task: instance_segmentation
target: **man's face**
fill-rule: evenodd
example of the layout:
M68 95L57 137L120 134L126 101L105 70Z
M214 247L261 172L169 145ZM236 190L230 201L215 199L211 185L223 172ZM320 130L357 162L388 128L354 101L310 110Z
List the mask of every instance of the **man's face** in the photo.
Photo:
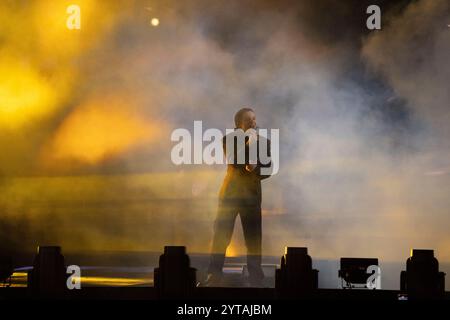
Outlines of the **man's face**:
M255 113L251 111L246 111L248 112L245 112L242 118L241 124L240 128L241 128L245 131L249 129L250 128L256 129L256 117Z

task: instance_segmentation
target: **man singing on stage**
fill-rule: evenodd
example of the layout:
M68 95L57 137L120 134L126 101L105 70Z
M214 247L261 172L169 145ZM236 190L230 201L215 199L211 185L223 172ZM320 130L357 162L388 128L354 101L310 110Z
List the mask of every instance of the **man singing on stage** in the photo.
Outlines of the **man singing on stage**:
M211 255L207 278L205 284L209 286L217 286L221 284L222 276L222 270L224 263L226 250L231 240L236 217L240 215L247 251L247 266L249 274L249 286L261 287L264 274L261 265L261 248L262 228L261 205L261 180L271 175L261 175L261 167L270 167L270 162L260 163L260 148L265 149L266 157L270 157L270 140L257 134L256 117L254 111L249 108L242 108L234 116L235 131L225 136L223 141L224 152L227 156L227 172L219 194L219 202L217 215L214 226L214 235L212 244ZM257 158L252 161L252 149L256 151ZM230 139L234 150L227 150L227 145L230 146ZM239 133L243 143L237 143ZM266 147L262 148L261 143L266 143ZM246 161L238 161L244 156Z

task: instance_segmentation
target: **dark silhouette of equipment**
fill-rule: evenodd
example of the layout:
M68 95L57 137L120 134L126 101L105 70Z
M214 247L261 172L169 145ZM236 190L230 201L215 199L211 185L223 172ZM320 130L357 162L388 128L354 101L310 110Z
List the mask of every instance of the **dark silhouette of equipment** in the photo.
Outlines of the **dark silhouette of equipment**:
M159 267L154 269L154 286L157 291L157 296L160 298L168 298L187 297L191 296L196 287L196 269L191 267L190 266L190 261L189 257L186 253L186 247L182 246L164 246L164 254L161 255L159 259Z
M277 296L282 298L285 297L293 297L304 296L310 294L318 288L318 270L312 269L312 260L307 251L307 248L299 247L287 247L285 250L285 254L281 259L280 269L276 269L275 274L275 287Z
M66 270L63 256L61 252L61 247L57 246L38 246L38 253L35 257L34 262L33 269L28 272L28 286L34 294L38 294L41 296L58 296L64 293L67 279Z
M445 272L439 272L439 262L434 256L434 250L413 249L411 257L408 258L406 262L406 271L401 271L400 282L400 290L407 293L409 299L417 299L442 298L445 293Z
M338 271L338 275L341 279L342 284L342 288L346 289L357 288L367 288L367 281L370 274L366 273L369 266L374 265L378 266L378 258L352 258L344 257L340 259L340 270Z
M11 255L5 254L0 254L0 283L2 283L4 287L5 286L10 286L11 284L11 277L14 271L13 260Z

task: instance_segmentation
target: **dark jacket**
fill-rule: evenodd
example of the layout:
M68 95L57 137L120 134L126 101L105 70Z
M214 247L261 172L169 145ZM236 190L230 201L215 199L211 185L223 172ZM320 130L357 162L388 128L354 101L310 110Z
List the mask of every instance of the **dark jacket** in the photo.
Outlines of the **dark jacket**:
M234 163L227 163L227 172L218 196L220 200L236 200L243 204L254 205L261 205L262 196L261 185L261 180L268 178L271 175L261 175L261 167L270 167L271 163L266 164L262 164L258 155L257 166L254 170L250 172L245 169L245 165L249 163L249 146L245 144L245 164L237 164L237 146L235 143L234 154ZM226 139L230 134L222 138L222 142L225 156L227 154L226 145ZM264 139L267 143L267 154L270 158L270 140L260 137L257 139ZM247 136L245 140L247 142L248 138ZM258 154L259 156L259 145L258 148Z

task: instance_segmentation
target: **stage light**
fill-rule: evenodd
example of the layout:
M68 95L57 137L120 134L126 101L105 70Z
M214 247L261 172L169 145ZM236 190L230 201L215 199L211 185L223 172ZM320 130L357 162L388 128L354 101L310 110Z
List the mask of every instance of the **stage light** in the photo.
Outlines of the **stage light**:
M0 283L2 283L4 287L5 286L10 286L11 284L11 277L14 271L13 261L11 256L7 254L0 254Z
M152 18L151 21L151 25L155 27L156 27L158 26L160 22L158 18Z
M186 253L186 247L182 246L164 246L164 254L161 255L159 259L159 267L154 269L154 287L156 288L157 296L160 298L169 298L186 297L190 296L196 287L196 269L190 267L190 261L189 257Z
M371 266L378 266L378 258L347 258L345 257L340 259L340 270L338 271L338 275L341 279L342 284L342 288L367 288L367 284L368 278L372 275L366 271Z
M66 282L67 278L64 260L64 257L61 253L61 247L57 246L38 246L38 253L34 260L33 269L28 272L28 287L36 294L43 296L60 296L64 291L66 287Z
M307 251L307 248L301 247L286 247L284 256L282 256L281 261L280 269L276 269L275 274L275 288L278 297L292 297L306 295L311 293L318 288L318 270L312 269L312 260Z
M444 296L445 290L445 272L439 272L439 262L434 256L434 250L412 249L411 255L406 262L406 271L401 271L400 282L400 290L407 293L408 297L413 299L440 298Z

